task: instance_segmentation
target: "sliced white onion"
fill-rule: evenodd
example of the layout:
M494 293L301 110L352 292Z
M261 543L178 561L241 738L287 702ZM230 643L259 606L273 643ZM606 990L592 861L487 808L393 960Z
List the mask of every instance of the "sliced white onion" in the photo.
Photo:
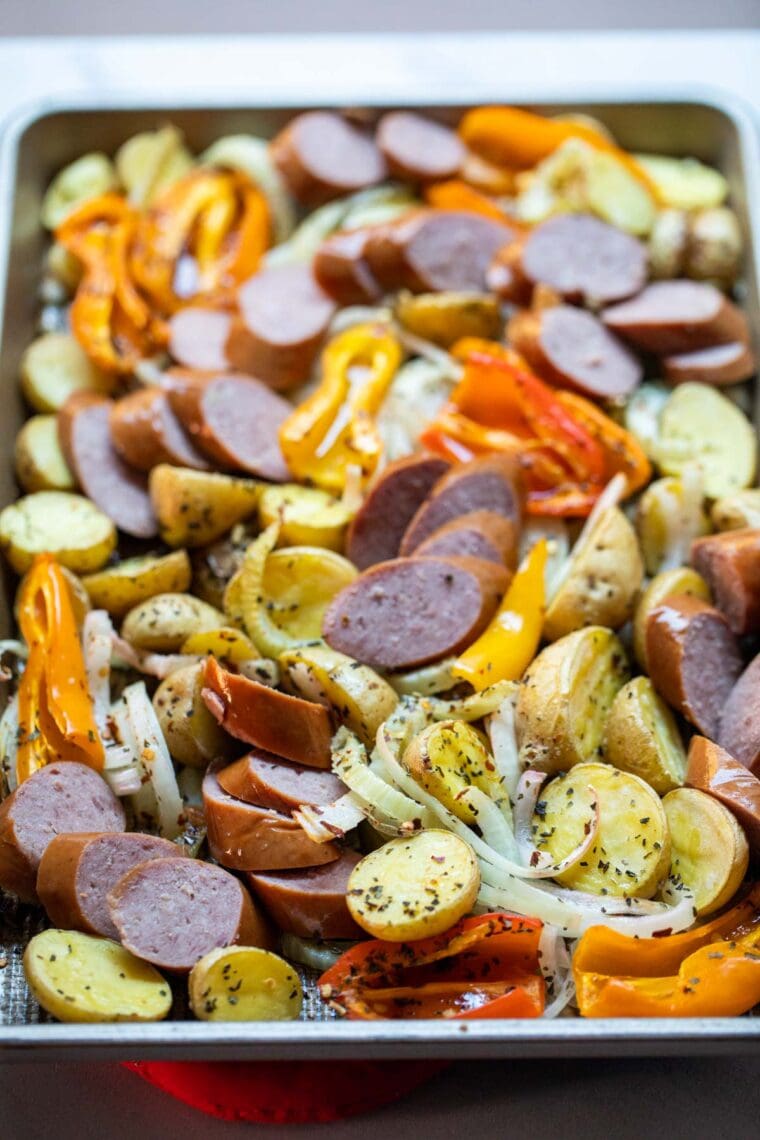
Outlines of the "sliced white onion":
M625 497L627 485L625 477L622 473L617 473L607 484L597 500L587 518L572 550L562 566L554 575L551 593L547 593L547 602L550 602L570 575L573 563L586 549L599 520L607 510L617 505Z
M489 716L486 722L486 728L493 756L499 775L508 794L513 803L522 771L516 734L516 710L518 687L516 684L513 690L504 697L496 711Z
M333 738L333 772L360 800L372 805L373 810L395 823L399 832L406 824L406 830L435 826L435 822L418 801L384 780L370 768L365 748L356 736L343 726Z
M599 832L600 820L599 798L592 786L587 785L592 801L591 807L592 815L585 828L583 837L579 844L559 862L554 862L546 852L540 850L533 841L533 818L541 790L547 778L547 773L529 770L521 776L515 797L514 816L515 836L520 857L527 866L543 869L546 877L556 877L568 871L583 859L595 842Z
M157 828L160 835L172 839L182 831L183 804L170 755L161 729L144 683L140 682L126 687L123 696L141 773L141 788L133 797L133 806L138 819L146 819Z
M177 783L184 803L192 806L203 807L202 785L205 772L201 769L185 765L180 768L177 777Z
M0 770L2 774L0 781L0 800L2 796L4 786L9 794L14 791L18 785L16 762L17 758L19 729L18 710L18 699L17 694L13 694L8 700L0 721Z
M357 943L349 941L341 942L336 941L322 942L316 940L304 939L289 933L283 933L281 939L281 949L283 956L306 967L323 973L334 965L343 954Z
M458 681L450 670L456 658L451 657L442 661L410 671L391 674L386 675L386 679L397 692L402 695L431 696L450 690Z
M292 813L293 817L314 842L322 843L337 839L343 839L347 833L364 820L365 814L358 800L349 792L331 804L322 806L303 805Z
M386 324L392 324L392 312L389 308L382 306L365 306L355 305L339 309L332 319L329 328L329 335L334 336L358 325L367 323Z
M544 1011L544 1018L553 1019L563 1012L574 996L575 989L571 965L571 958L564 939L555 927L545 923L539 941L539 962L541 971L546 983L549 999Z
M83 655L89 691L92 698L95 721L102 736L106 739L110 734L108 719L111 700L110 687L111 656L114 631L108 612L102 609L89 611L84 620L82 633L83 647Z
M199 655L164 654L140 650L133 646L114 632L112 636L112 646L113 652L120 661L140 672L162 679L181 668L198 662L202 659Z
M104 771L103 775L115 795L119 797L132 796L139 792L141 787L141 778L137 766L133 765L112 771Z
M404 348L412 355L423 358L436 366L444 377L453 382L459 382L463 373L463 368L459 361L444 349L432 342L411 333L400 325L394 325L394 333Z
M515 695L519 687L516 681L500 681L480 691L463 698L448 699L433 697L420 700L420 707L432 721L454 719L471 722L497 712L505 698Z

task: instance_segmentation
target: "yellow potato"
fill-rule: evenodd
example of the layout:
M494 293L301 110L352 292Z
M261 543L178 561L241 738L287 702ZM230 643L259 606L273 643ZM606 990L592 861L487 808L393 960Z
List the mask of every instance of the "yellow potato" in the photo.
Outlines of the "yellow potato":
M642 582L644 570L635 533L629 521L619 508L611 507L601 515L596 524L576 545L572 553L569 570L547 608L543 631L545 639L553 641L585 626L596 625L617 629L632 616L637 592Z
M685 275L695 279L711 281L721 288L730 289L739 274L743 251L743 242L739 221L734 211L726 207L716 207L702 210L691 216L685 266Z
M633 645L635 658L643 669L648 670L646 650L646 627L649 614L667 597L678 594L687 594L707 601L711 600L710 590L705 580L694 570L689 567L680 567L661 572L651 581L638 602L634 616L633 631Z
M659 434L659 423L662 412L673 390L660 383L645 382L636 389L627 400L624 411L624 425L629 432L633 434L649 458L655 460L657 442Z
M538 654L526 673L519 689L516 711L516 720L521 762L525 766L551 772L568 769L579 763L592 760L599 754L607 715L618 691L628 679L629 673L625 651L620 641L610 630L596 626L577 631L553 643Z
M155 131L143 132L133 136L120 147L115 156L115 163L119 178L128 195L130 202L139 207L150 205L161 192L189 172L193 165L193 157L184 145L181 131L169 124Z
M399 323L415 335L447 348L463 337L475 337L489 339L498 339L503 321L495 296L473 292L451 292L416 294L402 292L396 300L394 314Z
M211 760L221 757L231 757L235 751L235 744L219 725L208 710L201 697L203 664L194 664L173 671L159 686L153 698L153 706L172 758L175 762L205 769Z
M77 208L88 201L118 188L118 179L114 165L106 155L98 152L93 152L81 156L58 173L46 191L41 208L41 222L48 230L55 230Z
M662 570L673 569L688 563L692 541L710 532L710 524L703 507L702 482L698 472L692 470L687 478L667 477L651 482L639 500L636 518L636 528L647 571L653 575Z
M348 560L333 552L316 547L295 546L273 551L266 560L263 582L265 596L273 603L270 614L276 625L294 639L312 640L320 637L324 612L335 595L357 577L357 570Z
M294 1020L300 1016L303 998L301 983L295 968L281 957L269 951L254 947L232 946L214 950L203 956L192 969L189 978L189 994L192 1011L199 1019L209 1021L271 1021Z
M466 842L451 832L432 829L420 832L408 838L394 839L363 858L350 874L347 891L347 903L354 920L372 936L393 941L412 941L441 933L471 911L475 903L480 884L480 873L474 853Z
M280 525L278 542L280 546L306 545L323 547L340 552L343 550L345 534L351 515L343 503L326 492L316 488L303 487L297 484L264 487L259 498L259 517L262 529L278 521Z
M593 814L592 805L598 803L599 828L594 844L579 863L557 876L558 881L580 891L621 897L632 896L651 898L667 875L670 864L670 838L662 802L650 786L637 776L601 763L584 763L551 781L542 792L533 820L534 840L539 849L546 851L558 862L580 845Z
M635 159L656 185L661 202L666 206L688 210L700 209L720 205L726 198L729 187L724 176L713 168L705 165L694 158L677 158L659 155L635 154Z
M681 275L686 254L689 232L689 216L685 210L666 208L658 211L648 241L647 248L650 276L656 279L671 279Z
M663 806L670 830L672 847L672 877L681 880L694 895L697 915L701 917L714 913L729 902L741 885L748 867L749 853L746 837L735 817L722 803L698 789L678 788L664 797Z
M84 574L103 567L116 545L116 530L111 520L93 503L81 495L60 491L40 491L24 497L11 504L0 513L0 546L14 570L21 575L27 570L37 554L45 552L53 554L60 563L78 574Z
M403 755L403 765L416 781L463 822L475 825L478 821L478 810L467 797L467 788L475 786L495 802L506 799L506 793L500 780L493 760L479 733L470 725L461 721L449 720L432 724L413 739Z
M731 401L707 384L685 383L678 386L668 399L661 413L655 455L657 464L665 474L681 475L687 465L696 464L702 472L705 495L710 498L719 498L747 487L753 482L756 470L757 440L754 428L742 411Z
M57 417L53 415L35 415L25 422L17 436L15 443L15 470L18 481L25 491L56 490L67 491L75 489L75 480L66 462L58 440Z
M123 637L133 645L139 648L153 651L170 653L177 652L191 634L217 629L225 624L224 615L213 607L187 593L162 593L154 596L132 608L124 619L121 631Z
M50 929L34 936L27 945L23 960L25 976L29 986L42 1008L60 1021L77 1023L132 1021L157 1021L166 1017L171 1007L172 997L169 985L156 969L135 957L116 942L73 931Z
M716 501L713 505L711 513L712 520L716 528L721 531L748 528L760 528L760 488L751 488L724 497Z
M105 609L113 616L121 617L138 604L158 594L181 593L189 589L191 578L190 562L186 551L178 550L164 556L146 555L128 559L86 577L83 584L94 607Z
M36 412L47 413L57 412L72 394L79 391L91 391L98 394L108 394L112 391L114 380L94 366L72 334L58 332L47 332L36 339L26 350L21 360L20 375L22 395Z
M256 511L260 485L252 480L160 464L150 472L149 485L152 504L158 520L162 539L172 547L197 547L212 543L237 523Z
M181 646L180 652L184 654L205 656L210 654L224 662L238 665L259 657L259 653L252 641L240 630L227 626L220 627L191 634Z
M661 796L684 783L686 769L686 754L675 719L669 708L658 695L648 677L638 676L630 681L617 693L606 723L603 746L605 760L614 767L634 774L645 780Z

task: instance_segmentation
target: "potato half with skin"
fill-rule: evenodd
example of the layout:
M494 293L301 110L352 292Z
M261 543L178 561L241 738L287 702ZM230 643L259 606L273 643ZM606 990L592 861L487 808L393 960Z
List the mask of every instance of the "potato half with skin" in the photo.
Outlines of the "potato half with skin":
M663 806L669 825L672 847L672 875L681 880L694 895L697 916L701 917L714 913L729 902L741 885L748 867L749 853L747 841L741 826L729 810L719 801L699 790L691 788L678 788L664 797Z
M696 464L701 468L705 495L710 498L719 498L750 486L755 476L757 460L757 440L754 429L746 415L729 399L710 386L698 383L684 383L677 387L667 401L660 416L655 459L662 472L669 475L680 475L688 465Z
M324 613L334 596L356 578L358 572L352 563L333 551L318 547L294 546L273 551L267 556L263 579L264 594L271 603L270 617L277 626L294 639L313 640L320 638Z
M497 339L503 323L497 298L489 294L453 292L414 294L403 292L398 296L394 309L394 314L399 323L413 334L444 347L449 347L461 338L470 337Z
M280 524L278 546L308 545L323 547L339 552L343 551L346 530L352 515L340 500L317 488L303 487L297 484L264 487L259 498L259 519L263 529L276 521Z
M617 693L630 676L624 647L612 631L595 625L573 633L555 642L540 652L527 671L520 686L516 710L516 725L522 766L552 772L570 769L577 764L599 757L607 715Z
M190 562L186 551L178 550L164 556L146 555L128 559L86 577L83 584L94 607L105 609L113 616L120 618L135 606L159 594L182 593L189 589L191 578Z
M53 415L36 415L27 420L16 437L14 455L16 476L23 489L28 492L47 490L71 491L75 488L75 480L67 464L58 439L57 417Z
M166 1017L171 1007L172 997L170 986L155 968L137 958L115 942L74 931L48 929L34 936L27 945L23 958L24 972L30 988L43 1009L62 1022L81 1023L131 1021L157 1021Z
M644 780L603 763L580 764L553 780L543 790L533 818L533 833L535 845L559 862L581 843L593 811L594 803L598 804L599 830L593 846L576 865L557 877L558 881L575 889L601 895L652 897L667 875L670 864L670 842L667 822L660 798Z
M666 597L677 594L687 594L709 602L711 598L710 590L705 580L695 571L687 566L665 571L654 577L639 600L635 611L633 627L633 644L636 660L643 669L647 670L646 639L647 620L651 612L664 601Z
M163 593L150 598L134 607L127 614L122 625L121 634L125 639L138 648L159 652L176 653L189 636L193 634L215 629L225 625L225 616L213 607L189 594L183 593Z
M636 595L643 579L644 569L634 529L619 507L612 507L603 513L594 527L577 545L572 553L569 571L548 607L543 630L546 640L553 641L585 626L596 625L617 629L632 616Z
M303 998L300 980L294 966L276 954L256 947L230 946L214 950L201 957L189 974L189 989L190 1005L196 1017L208 1021L277 1021L298 1019L301 1011Z
M713 505L711 513L712 520L716 528L720 531L749 528L760 528L760 488L750 488L722 498L716 501Z
M40 553L50 553L63 565L78 574L85 574L102 568L116 546L117 536L113 522L90 500L78 494L59 491L41 491L23 497L0 512L0 546L14 570L21 575L30 567L35 556Z
M198 547L212 543L237 523L248 517L256 510L260 486L252 480L160 464L150 472L149 487L152 504L158 521L162 539L171 547Z
M236 665L256 659L260 656L254 644L241 630L228 626L222 626L218 628L210 629L191 634L179 648L182 654L206 656L210 654L216 657L220 662Z
M170 753L175 762L204 769L212 759L234 756L237 749L234 741L218 724L207 708L201 696L203 685L203 662L175 670L161 682L153 698L153 706Z
M507 794L501 782L493 759L476 729L463 721L449 720L432 724L412 740L403 757L403 765L413 778L451 812L467 824L477 824L479 814L466 797L467 789L473 786L481 790L494 802L507 799Z
M346 898L349 910L355 921L373 937L394 941L412 941L442 933L470 911L475 903L480 884L478 861L468 843L451 832L431 828L408 838L394 839L369 854L356 865L349 879Z
M94 366L75 338L70 333L48 332L36 339L26 350L22 358L20 369L21 389L25 399L37 412L48 413L57 412L74 392L89 391L99 394L109 394L113 388L113 380Z
M646 781L658 794L663 795L684 783L686 763L685 749L673 714L657 693L648 677L640 676L631 680L617 693L606 722L603 745L604 756L607 762L616 768L637 775Z
M710 532L710 523L703 506L701 479L697 471L692 470L686 478L667 477L651 482L639 499L636 516L636 529L647 572L653 574L669 569L675 569L688 563L691 544L693 540Z

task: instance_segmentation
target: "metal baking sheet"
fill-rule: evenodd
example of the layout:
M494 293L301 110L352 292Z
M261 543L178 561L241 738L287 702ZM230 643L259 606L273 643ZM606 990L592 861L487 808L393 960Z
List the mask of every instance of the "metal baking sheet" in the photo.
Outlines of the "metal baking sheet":
M0 891L0 1047L4 1059L25 1060L41 1055L51 1060L165 1058L200 1059L323 1059L327 1058L636 1056L747 1052L760 1053L760 1018L665 1020L585 1020L567 1017L555 1021L391 1022L356 1023L338 1020L323 1007L309 971L302 971L306 997L302 1021L283 1023L210 1024L187 1019L182 979L175 985L176 1001L172 1019L158 1024L59 1025L42 1013L27 988L21 963L25 943L44 923L41 911L18 904ZM0 508L17 495L10 459L14 438L25 414L16 386L21 353L35 335L38 314L37 287L47 239L39 224L39 210L45 187L58 168L90 149L113 152L130 135L171 120L183 130L192 149L199 151L221 135L240 132L271 136L295 111L316 105L303 98L273 106L172 106L171 99L148 107L110 97L106 100L40 106L16 115L0 143L0 388L4 413L0 420ZM533 103L532 108L546 113L585 112L602 119L626 148L697 156L719 167L726 174L745 237L747 257L743 288L756 346L760 348L760 305L758 299L760 233L760 160L755 126L742 107L728 99L617 99L612 92L607 98ZM411 91L399 105L414 106L447 122L457 119L466 103L428 104L422 91ZM4 569L4 589L0 594L0 637L10 633L13 581ZM390 107L364 103L358 90L353 112L371 120ZM504 88L491 92L493 102L519 102L519 94Z

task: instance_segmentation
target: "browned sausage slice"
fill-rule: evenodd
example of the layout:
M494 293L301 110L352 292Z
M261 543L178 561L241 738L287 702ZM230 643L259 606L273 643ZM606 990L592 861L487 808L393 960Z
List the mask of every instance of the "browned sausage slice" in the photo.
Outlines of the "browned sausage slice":
M484 291L487 268L498 250L513 239L515 233L508 225L465 211L428 209L416 211L388 225L374 227L367 240L366 255L372 273L383 287L390 290L406 288L416 292L459 291Z
M335 310L335 302L320 288L309 266L297 264L265 268L248 280L241 288L238 295L239 311L233 322L225 350L231 368L258 378L276 390L286 390L306 381Z
M202 695L206 704L218 722L233 736L263 750L314 768L330 769L332 728L329 715L324 706L282 693L241 675L231 673L221 668L215 658L209 657L205 663Z
M326 612L323 623L323 636L330 646L358 660L381 669L395 670L423 665L460 650L475 639L491 618L508 583L507 571L493 563L471 558L400 558L373 566L337 595Z
M344 850L336 862L306 870L247 875L248 880L253 891L279 929L302 938L333 939L363 939L366 935L351 917L346 904L346 894L349 876L362 857L359 852Z
M458 171L465 157L465 148L456 133L450 128L411 111L394 111L384 115L378 124L376 140L391 172L396 177L416 182L426 182L453 177Z
M373 229L365 227L345 232L338 232L323 241L314 257L313 268L314 276L321 287L341 305L374 304L382 297L383 290L373 275L366 259L367 244Z
M257 749L219 771L218 777L221 787L229 794L245 802L287 814L303 806L324 806L332 803L345 793L346 789L340 780L329 771L319 770L281 759L262 750Z
M646 631L646 655L652 682L666 701L679 711L704 735L716 739L721 713L742 667L737 641L724 616L715 608L692 596L674 595L655 608L648 617Z
M485 510L497 513L510 520L519 528L522 514L522 499L519 480L519 464L514 456L489 456L457 467L439 481L427 501L423 503L410 522L400 546L400 554L411 555L423 541L451 521L475 511Z
M158 524L152 508L145 475L128 466L113 447L109 424L111 402L89 393L74 393L58 413L58 430L61 447L81 489L125 533L137 538L153 538L158 532Z
M36 901L35 882L40 861L48 845L55 836L70 832L124 832L125 816L122 806L105 781L98 773L82 764L70 761L50 764L40 769L21 784L0 806L0 887L27 901Z
M725 703L720 722L720 728L717 739L719 744L756 775L760 777L760 654L758 654L747 667L739 678Z
M317 843L311 839L299 824L288 815L247 803L228 794L221 786L218 780L220 765L212 763L203 779L203 800L209 848L213 857L222 865L235 870L264 871L307 867L329 863L337 859L339 854L337 846L331 842Z
M111 920L106 896L128 870L139 864L157 858L176 857L179 853L176 844L159 837L134 832L119 834L64 834L56 836L48 845L40 862L37 878L37 894L53 925L65 929L72 929L116 940L120 937Z
M133 392L117 401L111 408L109 424L113 443L116 449L130 466L148 472L155 466L162 463L205 470L210 466L203 455L196 449L170 406L167 393L160 388L152 387Z
M715 287L707 283L684 280L651 282L638 296L605 310L602 317L607 326L641 349L664 355L671 355L738 341L748 342L749 334L745 315Z
M330 111L309 111L297 116L271 141L271 153L291 191L300 202L308 206L320 205L336 197L354 192L378 183L386 176L386 166L383 157L372 138L340 115Z
M699 382L720 386L742 382L752 377L757 369L754 355L748 344L738 341L669 356L661 360L664 378L671 383Z
M223 371L228 367L225 348L232 322L231 314L222 310L188 306L172 316L169 322L169 353L174 360L184 367L218 372Z
M741 635L760 631L760 529L742 529L708 536L696 540L691 546L691 563L708 583L719 609L725 614L734 633Z
M638 386L643 376L643 367L637 357L592 314L582 309L567 305L559 305L531 312L523 310L509 321L507 332L509 342L541 377L558 386L565 386L595 398L619 398L627 396Z
M514 522L493 511L482 510L472 512L455 519L441 527L415 549L414 556L467 556L494 562L514 570L517 563L517 548L518 532Z
M235 944L268 947L272 945L272 938L266 922L256 910L250 896L238 879L221 868L208 863L180 856L175 858L159 858L135 866L122 877L108 895L110 915L123 946L140 958L168 971L187 972L204 955L214 949Z
M724 804L735 816L745 832L754 855L760 855L760 780L742 764L717 744L701 736L694 736L690 742L685 784L709 794Z
M293 410L291 405L261 382L252 377L229 373L210 377L177 369L165 373L165 390L173 411L192 439L217 465L237 471L242 470L273 481L285 481L289 474L278 443L278 428Z
M437 482L449 470L449 464L444 460L431 455L414 455L393 462L386 467L375 482L349 529L346 548L348 558L362 570L376 563L396 557L405 531L417 511L428 496Z

